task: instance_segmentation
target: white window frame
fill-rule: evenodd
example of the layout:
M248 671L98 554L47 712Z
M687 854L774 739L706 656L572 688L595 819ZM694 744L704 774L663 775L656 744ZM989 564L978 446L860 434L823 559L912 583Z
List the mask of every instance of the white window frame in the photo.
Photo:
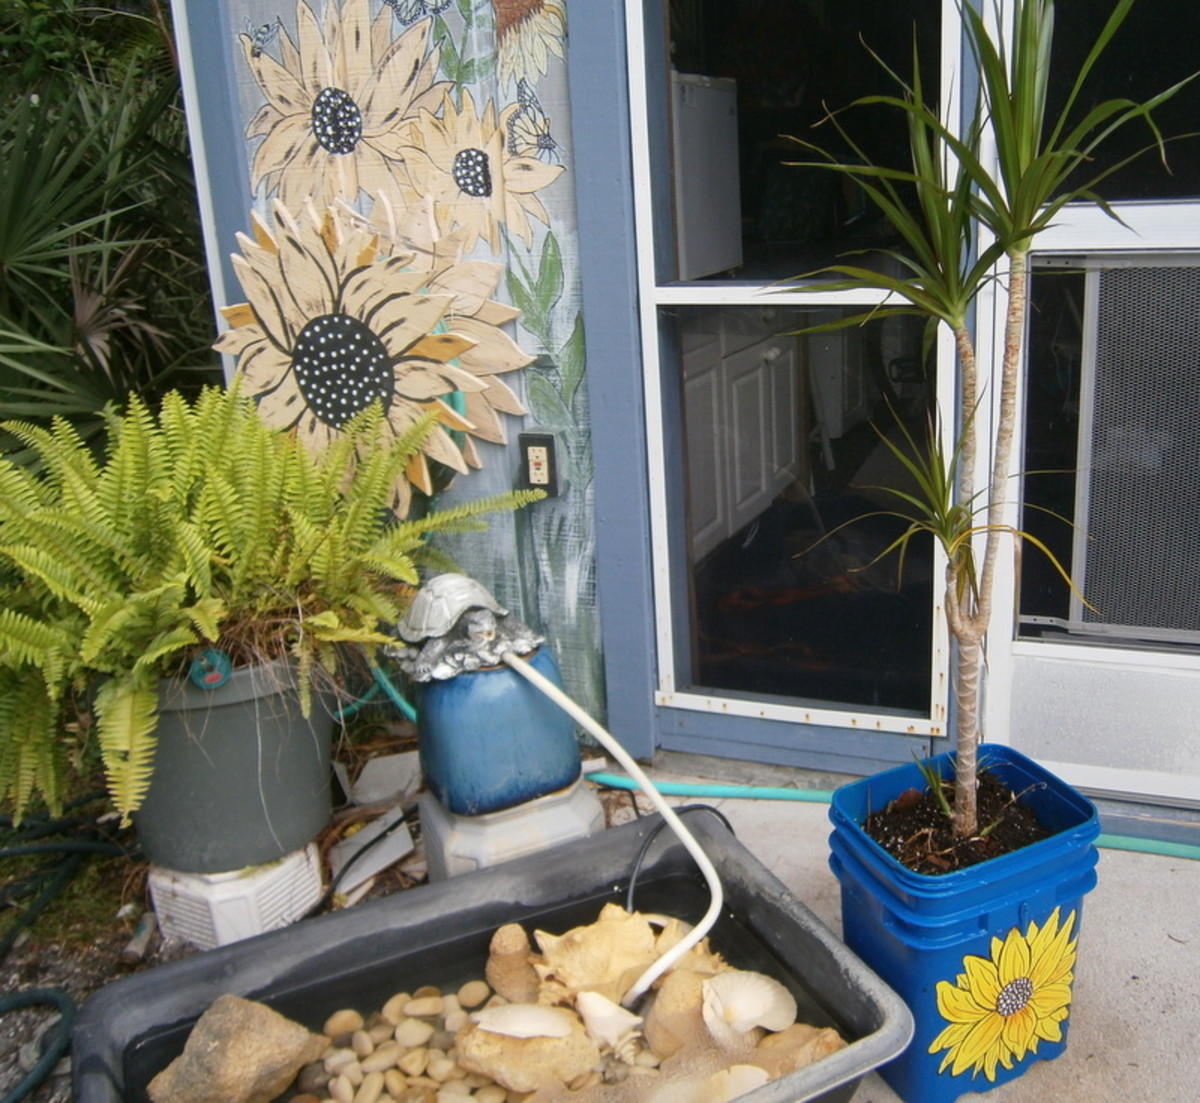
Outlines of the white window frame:
M655 263L651 155L643 0L626 0L626 24L638 280L651 511L651 534L658 678L655 700L657 706L741 717L929 737L947 735L949 679L949 643L940 587L936 582L944 573L939 551L934 563L932 663L929 716L876 712L815 702L811 704L693 692L679 687L675 666L676 630L671 605L668 488L663 427L665 410L657 321L661 308L673 306L762 307L768 298L773 307L869 307L885 300L883 295L807 292L753 284L720 283L708 284L658 283ZM941 0L940 98L947 118L957 118L961 36L956 0ZM955 356L952 336L943 328L937 344L937 402L943 411L955 410ZM952 418L943 418L945 433L953 432Z

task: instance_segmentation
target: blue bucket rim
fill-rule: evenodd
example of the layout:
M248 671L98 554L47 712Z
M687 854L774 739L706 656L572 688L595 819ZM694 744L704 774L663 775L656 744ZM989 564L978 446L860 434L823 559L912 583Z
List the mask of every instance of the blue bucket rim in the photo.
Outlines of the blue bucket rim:
M919 873L910 869L886 851L845 810L846 802L865 789L882 785L886 790L890 779L920 771L915 763L903 763L884 771L842 785L832 794L829 816L835 830L863 858L876 865L881 864L907 891L926 896L947 895L963 891L964 887L984 876L993 879L1016 875L1023 869L1043 861L1047 851L1061 851L1064 855L1091 846L1100 833L1099 812L1090 799L1034 760L1007 745L982 743L978 749L979 755L990 754L1033 775L1076 811L1080 818L1078 823L1066 826L1049 837L994 859L945 874ZM927 762L937 765L940 772L956 758L956 751L950 750L929 758Z

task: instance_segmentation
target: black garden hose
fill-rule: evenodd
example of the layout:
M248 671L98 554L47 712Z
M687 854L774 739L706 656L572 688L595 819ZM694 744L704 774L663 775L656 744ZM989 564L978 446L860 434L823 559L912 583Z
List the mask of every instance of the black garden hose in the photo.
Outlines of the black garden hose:
M640 873L651 845L667 825L665 821L659 821L644 840L634 860L627 889L626 910L631 913L635 911L635 890ZM686 814L701 812L710 814L719 820L728 831L733 835L733 828L727 817L715 807L707 804L689 804L676 807L674 811L681 817Z
M0 839L0 860L38 855L61 856L61 860L39 868L9 885L0 901L1 907L36 891L36 898L25 908L0 940L0 959L6 956L22 930L29 927L73 878L89 855L128 856L131 852L103 834L93 821L76 817L52 821L33 819L14 829L8 821L0 824L5 830Z
M51 1005L57 1008L60 1016L53 1028L53 1034L33 1068L17 1085L0 1099L0 1103L19 1103L44 1081L69 1047L71 1041L76 1005L68 993L55 987L30 990L0 997L0 1014L32 1006Z
M33 896L31 903L23 904L16 919L0 939L0 959L5 958L22 932L31 926L75 876L90 855L128 856L130 852L107 836L93 820L75 814L56 820L32 816L18 828L7 819L0 821L0 860L45 855L49 862L7 884L0 896L0 907L15 906L17 901ZM36 988L0 996L0 1014L46 1004L58 1009L59 1015L35 1064L23 1078L0 1099L0 1103L18 1103L26 1098L47 1078L70 1045L76 1009L72 996L60 988ZM71 806L76 807L93 798L85 798Z

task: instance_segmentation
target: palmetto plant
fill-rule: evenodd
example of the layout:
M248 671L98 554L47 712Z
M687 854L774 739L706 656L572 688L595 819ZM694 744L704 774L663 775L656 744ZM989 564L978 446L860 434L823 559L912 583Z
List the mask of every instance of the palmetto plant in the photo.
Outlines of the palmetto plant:
M1103 161L1103 145L1116 131L1139 121L1147 126L1147 149L1164 148L1151 112L1182 86L1175 85L1145 103L1116 97L1084 110L1082 94L1088 76L1126 18L1134 0L1119 0L1071 83L1061 113L1050 114L1050 59L1055 13L1053 0L1013 0L1006 27L999 0L993 0L982 10L965 1L960 7L966 42L979 79L974 101L961 128L943 119L922 86L915 55L911 83L889 71L897 86L896 94L871 96L855 102L892 109L907 128L911 165L903 168L874 165L854 141L840 113L827 119L857 160L852 164L808 143L799 143L822 158L813 163L848 178L862 190L902 242L890 254L899 275L852 264L832 265L812 287L823 290L874 289L890 296L883 306L817 328L845 327L888 314L919 314L928 320L927 336L942 323L952 331L960 365L956 446L947 454L934 432L909 466L920 490L901 497L916 531L931 531L947 555L944 604L955 649L956 741L954 828L959 836L975 834L980 685L986 633L991 620L995 571L1004 537L1024 537L1005 521L1006 493L1011 475L1016 403L1028 306L1029 255L1035 234L1049 226L1067 203L1093 203L1115 216L1096 188L1123 164ZM999 390L988 448L979 438L977 413L985 396L974 323L978 295L993 279L1005 280L1007 296L1002 355L995 371L987 373ZM978 472L980 454L991 456L990 471Z
M47 420L56 413L70 418L90 437L100 434L104 406L123 403L131 391L154 403L172 386L194 391L221 378L211 345L213 317L179 88L164 8L149 0L134 11L94 7L72 14L73 5L11 5L0 12L0 54L10 61L0 90L0 416Z
M22 422L4 426L37 457L33 468L0 460L0 798L8 797L18 818L37 792L54 808L63 796L64 719L92 712L112 803L124 816L137 809L152 775L160 679L179 674L199 651L217 646L237 664L291 656L306 711L314 672L335 673L346 646L388 642L381 628L399 619L418 581L417 564L435 555L425 542L429 534L483 528L482 513L523 505L540 494L505 494L398 522L387 508L392 486L433 422L418 423L402 440L382 431L382 412L374 408L362 414L324 454L311 456L293 435L266 427L250 399L213 387L193 403L169 392L157 416L135 397L121 417L110 415L105 453L99 460L69 422L59 418L49 429Z

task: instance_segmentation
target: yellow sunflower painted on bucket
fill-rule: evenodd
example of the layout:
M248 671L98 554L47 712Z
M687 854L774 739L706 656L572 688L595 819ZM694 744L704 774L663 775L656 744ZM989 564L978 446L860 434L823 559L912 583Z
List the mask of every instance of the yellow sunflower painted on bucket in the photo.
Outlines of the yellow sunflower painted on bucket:
M1004 939L992 938L990 958L970 955L963 958L964 971L955 982L939 981L936 992L939 1013L949 1024L928 1048L931 1055L946 1050L938 1071L950 1070L953 1076L970 1070L973 1076L982 1071L989 1081L995 1081L997 1066L1009 1069L1028 1054L1036 1054L1039 1041L1061 1042L1062 1026L1069 1013L1077 940L1072 938L1076 915L1073 910L1061 926L1057 907L1041 927L1031 921L1024 936L1014 926Z

